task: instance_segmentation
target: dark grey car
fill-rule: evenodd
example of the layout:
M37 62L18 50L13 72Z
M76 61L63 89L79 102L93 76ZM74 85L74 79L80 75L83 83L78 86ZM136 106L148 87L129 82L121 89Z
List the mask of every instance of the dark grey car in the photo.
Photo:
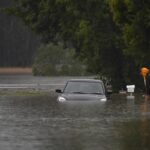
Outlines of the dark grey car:
M93 100L98 101L106 101L107 99L106 94L106 90L104 84L101 80L89 79L74 79L67 81L67 82L63 90L64 91L62 91L58 89L56 91L57 93L61 93L60 94L57 99L59 102L72 101L89 101Z

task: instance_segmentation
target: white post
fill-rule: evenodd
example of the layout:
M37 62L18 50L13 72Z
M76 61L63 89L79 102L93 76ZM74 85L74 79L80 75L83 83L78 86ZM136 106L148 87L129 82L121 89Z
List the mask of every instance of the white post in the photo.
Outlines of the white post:
M129 99L134 99L134 98L133 94L135 89L135 85L128 85L126 86L127 90L128 94L129 92L129 96L126 97Z

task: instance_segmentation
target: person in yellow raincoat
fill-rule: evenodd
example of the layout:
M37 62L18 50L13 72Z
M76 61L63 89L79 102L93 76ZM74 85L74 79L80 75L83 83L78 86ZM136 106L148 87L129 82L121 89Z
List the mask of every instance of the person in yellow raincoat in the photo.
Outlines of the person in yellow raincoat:
M144 67L142 68L141 69L141 75L143 76L145 89L145 94L148 96L150 96L150 70L148 68Z

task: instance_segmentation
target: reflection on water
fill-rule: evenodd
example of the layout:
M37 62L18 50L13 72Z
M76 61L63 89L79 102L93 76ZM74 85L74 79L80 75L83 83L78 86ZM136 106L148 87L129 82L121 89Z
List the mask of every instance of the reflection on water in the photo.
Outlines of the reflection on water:
M119 125L121 126L118 127L118 131L119 131L121 135L119 136L121 137L120 140L121 145L123 150L149 150L150 148L150 142L149 144L150 138L150 127L149 129L150 124L150 120L149 119L147 120L140 120L125 122Z
M127 100L127 107L129 111L130 109L131 116L126 118L128 118L129 119L122 118L124 119L120 121L120 120L113 122L115 123L116 131L118 134L120 138L118 142L120 143L120 149L127 150L146 150L150 149L150 142L149 144L150 138L150 127L149 129L150 123L150 101L141 97L136 97L136 99L131 101L129 100Z
M143 96L136 96L135 99L127 99L126 96L114 95L111 99L106 102L76 102L56 103L56 97L44 96L32 97L34 96L27 97L19 96L21 97L0 96L0 149L7 150L25 150L29 149L34 150L133 150L150 149L150 127L150 101L144 100Z

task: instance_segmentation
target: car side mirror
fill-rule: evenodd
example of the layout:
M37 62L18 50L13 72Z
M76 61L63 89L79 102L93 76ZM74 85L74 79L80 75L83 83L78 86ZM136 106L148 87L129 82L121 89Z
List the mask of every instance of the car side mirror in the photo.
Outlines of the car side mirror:
M57 93L61 93L63 92L59 89L56 89L55 92Z

